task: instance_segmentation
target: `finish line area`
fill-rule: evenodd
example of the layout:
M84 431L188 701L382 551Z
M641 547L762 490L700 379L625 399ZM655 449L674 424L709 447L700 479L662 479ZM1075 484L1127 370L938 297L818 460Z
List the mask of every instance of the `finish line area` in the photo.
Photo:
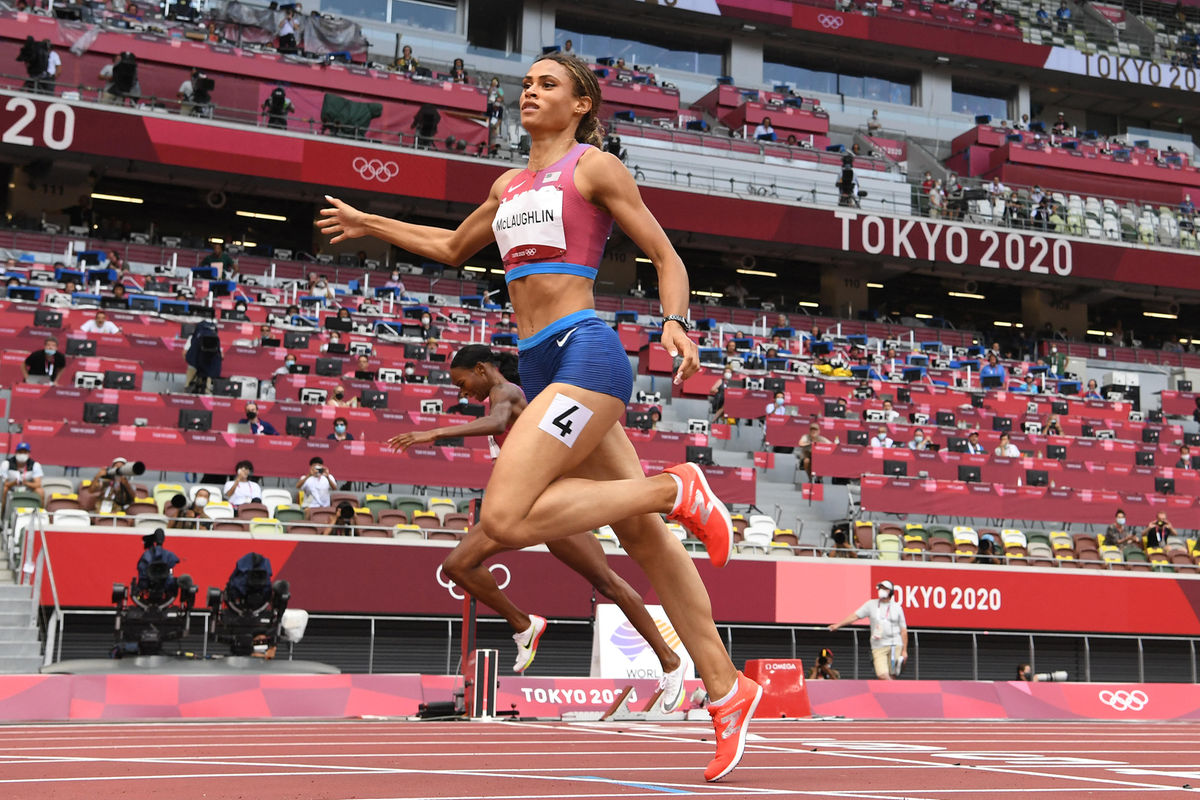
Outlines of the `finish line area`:
M46 800L147 796L254 797L263 800L412 800L430 798L485 800L549 800L553 798L624 798L674 795L716 797L862 798L872 800L969 800L1019 794L1034 798L1108 797L1149 793L1164 797L1200 797L1200 725L1193 722L859 721L840 719L755 720L742 764L720 784L704 783L703 770L712 753L712 726L701 721L610 723L507 720L442 722L380 720L76 723L0 725L0 796Z

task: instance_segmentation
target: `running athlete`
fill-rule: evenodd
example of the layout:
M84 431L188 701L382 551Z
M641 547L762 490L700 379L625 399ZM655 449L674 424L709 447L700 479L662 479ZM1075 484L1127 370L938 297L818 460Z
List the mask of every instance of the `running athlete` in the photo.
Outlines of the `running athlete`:
M674 379L678 384L699 370L698 347L687 337L689 289L686 268L658 223L644 204L632 176L616 157L599 149L603 133L597 114L601 99L599 82L583 60L554 52L537 60L525 76L520 101L521 123L532 139L527 168L508 170L493 183L488 199L454 230L412 224L364 213L332 197L317 224L336 243L370 234L430 260L455 266L493 241L498 243L518 330L522 386L531 401L509 434L489 480L481 522L487 534L508 547L524 547L623 520L621 543L647 575L704 682L715 729L716 753L704 774L711 782L728 774L742 758L749 722L762 696L762 688L736 670L713 623L710 600L692 559L663 523L661 513L677 520L704 544L714 565L723 567L732 553L732 523L725 505L713 493L698 466L687 462L648 478L620 423L632 391L632 368L616 333L595 314L593 291L597 269L613 220L649 258L658 272L663 318L661 344L681 362Z
M489 401L489 414L467 424L403 433L388 440L394 451L444 438L488 435L495 458L507 432L528 404L519 386L516 355L493 351L485 345L473 344L460 349L450 363L450 378L462 395L480 402ZM637 592L610 568L600 545L591 533L581 533L545 543L552 555L587 579L600 593L614 602L659 658L662 669L660 709L669 714L683 704L686 664L664 639ZM542 616L525 614L504 594L483 562L499 553L511 550L487 536L479 524L472 527L443 563L443 572L466 591L504 617L514 631L517 655L514 671L520 674L532 663L547 622Z

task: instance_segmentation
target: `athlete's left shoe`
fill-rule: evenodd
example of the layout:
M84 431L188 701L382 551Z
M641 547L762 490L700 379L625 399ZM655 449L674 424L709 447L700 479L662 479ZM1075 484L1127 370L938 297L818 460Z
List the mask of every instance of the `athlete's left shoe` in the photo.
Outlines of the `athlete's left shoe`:
M733 524L727 508L711 489L702 470L698 465L690 462L666 468L666 472L672 474L681 484L679 500L667 517L679 522L704 544L711 561L717 567L724 567L731 557L733 548Z
M679 709L683 704L685 698L684 687L688 664L687 659L681 656L680 665L673 671L664 673L657 684L662 691L660 698L660 708L663 713L671 713Z
M539 641L547 626L547 620L541 616L530 614L531 625L527 630L513 635L513 639L517 647L517 656L513 671L519 674L524 672L532 663L535 657Z
M705 779L710 782L719 780L731 772L738 764L743 755L748 732L748 726L764 693L761 686L737 671L737 690L733 697L718 706L709 704L708 708L714 724L716 736L716 754L705 771Z

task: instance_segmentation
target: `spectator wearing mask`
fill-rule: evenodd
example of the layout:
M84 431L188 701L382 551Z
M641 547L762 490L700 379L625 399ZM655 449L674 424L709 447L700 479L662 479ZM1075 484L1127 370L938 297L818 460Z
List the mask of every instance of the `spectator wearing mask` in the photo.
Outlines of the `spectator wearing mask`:
M172 519L168 527L177 529L182 528L191 529L211 527L211 521L205 510L211 499L210 490L203 488L198 488L191 503L187 503L186 498L181 494L174 497L165 513Z
M225 483L223 489L223 498L232 505L237 506L249 502L261 500L262 490L260 484L252 480L253 474L253 464L248 460L242 460L237 463L234 477Z
M120 334L120 328L114 323L108 319L105 310L97 310L93 319L85 321L79 329L81 333L90 334Z
M893 600L895 588L891 581L885 580L876 585L877 599L869 600L842 620L829 626L831 632L863 618L870 618L870 640L872 659L877 678L884 680L893 680L893 665L901 666L907 658L908 633L904 613L899 602Z
M894 440L890 436L886 426L879 426L875 435L870 441L870 447L877 447L890 448L895 446Z
M1168 520L1164 511L1158 511L1155 520L1144 530L1145 544L1146 548L1164 548L1167 537L1179 535Z
M330 525L325 528L321 535L330 536L330 535L349 536L356 536L356 511L352 502L342 500L337 507L335 516Z
M329 352L332 347L335 352L346 352L342 349L341 334L337 331L331 331L328 336L328 340L321 345L320 352Z
M440 338L440 330L432 324L432 319L429 313L427 312L422 314L420 321L421 330L420 333L420 338L431 341Z
M396 295L403 297L406 291L405 285L401 278L401 273L397 270L392 270L389 279L385 282L384 287L394 289Z
M296 485L296 491L303 492L303 507L307 508L314 507L324 508L330 505L330 493L337 488L336 481L324 464L320 457L314 457L310 460L308 472L300 477Z
M358 399L354 397L347 399L344 386L338 385L334 390L327 403L336 407L358 407Z
M912 437L908 443L908 448L915 451L927 450L930 445L922 428L917 428L914 432Z
M426 383L426 376L416 374L416 366L414 362L406 362L404 369L404 383Z
M108 514L125 510L137 497L136 492L125 475L121 474L117 471L127 463L127 459L123 457L115 457L108 467L99 469L92 481L91 488L96 492L92 510L97 513Z
M1190 448L1187 444L1180 446L1179 458L1175 465L1176 468L1191 469L1196 469L1190 454Z
M257 405L254 401L246 403L244 409L245 416L239 420L239 424L246 424L250 426L250 432L255 435L278 435L278 432L271 423L259 417Z
M45 495L42 485L44 474L41 464L31 457L31 445L26 442L21 442L17 446L12 458L3 462L4 495L3 499L7 501L8 493L15 487L36 493L41 499L43 507L45 503Z
M787 414L787 410L785 402L785 392L779 391L774 394L774 400L766 405L766 416L783 416Z
M342 441L354 441L354 436L348 430L348 423L345 417L338 417L334 419L333 431L327 435L327 440Z
M66 365L66 358L58 349L58 340L54 337L48 337L45 341L43 348L32 352L25 360L22 365L24 381L28 383L46 383L53 384L57 383Z
M1123 547L1130 545L1141 545L1137 535L1131 528L1127 527L1124 509L1117 509L1113 523L1107 527L1104 537L1104 544L1108 546Z
M1000 435L999 442L994 451L995 456L1011 458L1019 458L1021 454L1016 445L1011 442L1011 438L1009 433L1005 432Z
M294 355L288 354L281 365L272 373L271 379L273 384L277 378L291 374L296 363L296 359Z
M495 326L496 332L516 332L516 325L511 320L511 315L508 311L502 312L498 321Z
M1195 206L1190 197L1190 194L1185 194L1185 196L1179 207L1179 213L1181 217L1186 217L1189 227L1192 223L1191 217L1195 216L1196 210ZM1181 218L1181 224L1183 221Z

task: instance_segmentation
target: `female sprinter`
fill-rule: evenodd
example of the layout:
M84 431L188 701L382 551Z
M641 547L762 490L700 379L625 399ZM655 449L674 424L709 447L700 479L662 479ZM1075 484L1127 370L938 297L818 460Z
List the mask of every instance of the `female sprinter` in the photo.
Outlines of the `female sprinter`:
M516 355L493 351L485 345L468 345L459 350L451 362L449 376L462 395L480 402L489 401L489 415L463 425L403 433L388 440L393 449L403 450L413 445L451 437L490 436L495 458L505 435L528 404L519 386ZM587 579L601 594L614 601L657 656L663 669L661 707L665 714L677 710L684 701L685 662L668 646L637 593L610 568L600 545L591 533L581 533L545 543L552 555ZM483 562L494 555L510 550L487 536L480 525L474 525L441 565L444 573L480 601L504 617L515 632L513 636L518 651L514 671L521 673L533 662L541 635L547 624L543 617L526 614L509 600Z
M616 157L600 150L603 133L596 114L601 100L598 80L582 60L556 52L536 61L525 77L520 102L521 121L532 140L528 167L507 171L494 182L487 200L454 230L411 224L364 213L331 197L317 224L335 243L370 234L430 260L456 266L494 240L499 245L518 330L522 386L531 401L510 432L489 480L481 523L488 536L509 547L525 547L623 520L621 544L644 570L705 683L716 733L717 750L704 775L711 782L729 773L742 757L749 723L763 690L735 669L713 624L710 600L691 558L661 520L665 512L701 539L716 566L727 564L732 548L732 525L727 511L695 464L682 464L647 478L620 423L632 391L632 371L616 333L594 314L593 281L614 219L657 268L664 319L661 342L672 356L683 356L674 381L679 382L699 369L697 346L686 336L689 291L686 268L643 201L631 176Z

